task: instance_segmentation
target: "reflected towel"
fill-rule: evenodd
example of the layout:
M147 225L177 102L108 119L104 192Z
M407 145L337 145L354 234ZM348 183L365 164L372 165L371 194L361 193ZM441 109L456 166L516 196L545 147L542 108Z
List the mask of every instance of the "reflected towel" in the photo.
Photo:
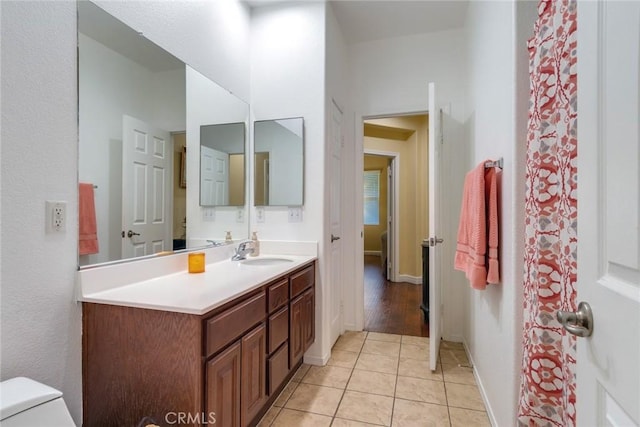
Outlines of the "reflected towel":
M497 178L495 168L484 169L484 161L467 174L465 179L454 267L458 270L464 271L470 282L471 287L475 289L485 289L487 283L499 283L498 240L498 215Z
M84 255L99 253L97 234L97 230L93 184L81 183L79 185L79 255Z

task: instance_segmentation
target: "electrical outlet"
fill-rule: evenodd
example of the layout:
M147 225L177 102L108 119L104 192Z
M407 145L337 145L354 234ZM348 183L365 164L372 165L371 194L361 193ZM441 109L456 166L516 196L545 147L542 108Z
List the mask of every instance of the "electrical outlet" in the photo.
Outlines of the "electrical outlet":
M66 207L67 205L66 201L46 201L46 215L45 224L47 233L62 233L66 231Z
M288 210L288 222L292 223L293 222L302 222L302 208L300 207L289 207Z
M256 222L259 223L264 223L265 221L265 211L264 207L257 207L256 210Z

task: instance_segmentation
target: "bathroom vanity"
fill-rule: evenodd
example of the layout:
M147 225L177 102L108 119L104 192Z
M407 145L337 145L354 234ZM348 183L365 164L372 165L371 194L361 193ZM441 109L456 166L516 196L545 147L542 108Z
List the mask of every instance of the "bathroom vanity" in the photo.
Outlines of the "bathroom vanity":
M239 426L255 425L273 402L302 361L303 354L315 340L315 257L289 257L295 260L283 265L262 267L227 261L207 265L207 272L201 275L173 274L125 286L85 294L80 298L83 302L83 425L136 426L146 415L160 424ZM162 302L172 293L173 308ZM139 296L149 294L147 302Z

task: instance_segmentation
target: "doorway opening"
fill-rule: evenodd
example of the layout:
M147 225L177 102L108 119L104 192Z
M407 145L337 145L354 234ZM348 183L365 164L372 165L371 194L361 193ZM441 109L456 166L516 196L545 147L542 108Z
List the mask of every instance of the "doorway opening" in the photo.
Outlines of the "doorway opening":
M419 336L428 336L428 327L420 307L422 296L422 264L421 245L423 236L428 235L428 172L427 168L428 136L428 115L421 114L382 116L363 119L363 185L361 190L363 202L364 329L368 331Z

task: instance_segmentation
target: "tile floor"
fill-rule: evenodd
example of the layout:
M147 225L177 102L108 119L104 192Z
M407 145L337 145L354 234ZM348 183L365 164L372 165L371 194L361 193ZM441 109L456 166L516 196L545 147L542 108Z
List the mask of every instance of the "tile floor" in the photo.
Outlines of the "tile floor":
M443 341L436 372L429 370L428 338L372 332L347 332L335 343L329 363L323 367L302 365L261 421L259 426L290 426L294 427L319 426L365 426L372 425L395 426L490 426L483 402L477 388L474 377L462 345Z

